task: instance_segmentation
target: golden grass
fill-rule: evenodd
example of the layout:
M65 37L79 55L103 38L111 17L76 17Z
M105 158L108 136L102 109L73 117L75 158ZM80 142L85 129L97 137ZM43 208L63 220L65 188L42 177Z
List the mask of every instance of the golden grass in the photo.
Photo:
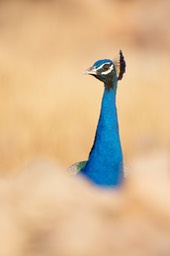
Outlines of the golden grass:
M8 173L38 156L52 159L58 161L65 167L77 161L86 159L93 141L95 131L100 108L102 93L102 84L90 77L83 77L81 72L99 58L112 57L122 47L127 63L127 72L119 86L118 99L118 106L121 136L125 159L126 163L137 152L150 147L170 147L169 138L170 121L168 108L169 104L168 66L169 60L164 52L152 50L152 44L149 49L141 48L136 48L134 44L129 43L129 38L135 38L135 31L130 22L128 28L120 20L118 13L121 7L121 17L125 17L127 21L132 14L136 9L135 5L131 4L132 10L128 5L116 4L114 9L109 4L103 3L98 4L98 9L89 1L80 4L76 1L50 2L41 1L36 3L11 1L1 2L1 17L0 76L0 169L2 173ZM107 11L107 17L103 15L103 10Z

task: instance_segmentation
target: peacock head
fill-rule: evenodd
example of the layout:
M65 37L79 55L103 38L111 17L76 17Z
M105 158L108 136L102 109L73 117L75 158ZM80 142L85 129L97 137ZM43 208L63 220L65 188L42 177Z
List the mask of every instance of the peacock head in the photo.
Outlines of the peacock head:
M114 85L115 81L120 80L122 79L124 72L125 74L126 65L122 51L120 49L119 56L113 60L107 59L99 60L94 63L91 67L86 70L85 70L84 74L88 74L93 76L100 80L100 81L104 82L106 88L109 89L114 87Z

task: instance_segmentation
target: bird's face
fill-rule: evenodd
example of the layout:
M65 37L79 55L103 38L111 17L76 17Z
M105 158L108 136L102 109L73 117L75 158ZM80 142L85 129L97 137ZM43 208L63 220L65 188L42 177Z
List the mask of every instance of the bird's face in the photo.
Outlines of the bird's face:
M100 80L101 81L105 83L103 84L110 86L108 87L112 87L113 86L113 82L115 75L116 77L116 72L114 62L109 59L105 59L103 60L99 60L92 65L91 67L86 70L85 70L84 74L88 74L93 76Z

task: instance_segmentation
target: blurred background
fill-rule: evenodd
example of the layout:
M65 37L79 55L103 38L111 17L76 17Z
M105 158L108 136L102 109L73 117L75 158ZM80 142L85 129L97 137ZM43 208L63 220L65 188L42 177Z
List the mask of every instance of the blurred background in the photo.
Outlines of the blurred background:
M170 0L164 0L80 0L34 0L30 1L0 0L0 177L0 255L7 256L51 256L55 255L66 256L123 256L170 255L170 160L169 156L170 144L169 77L170 33L169 29L170 19ZM120 132L125 161L125 165L129 166L125 183L121 189L110 191L96 189L77 177L72 178L62 171L75 162L87 159L94 138L100 110L103 87L101 83L92 77L83 75L83 71L100 58L113 58L122 48L127 64L127 71L119 85L117 98Z
M170 149L170 141L169 80L169 72L170 36L169 30L170 18L170 2L166 0L149 0L145 1L125 0L86 0L80 1L76 0L36 1L4 1L0 0L0 33L1 37L0 44L0 166L1 174L7 174L15 171L36 157L50 159L60 163L64 168L75 162L87 159L94 137L99 114L103 88L101 83L94 78L82 75L84 70L100 58L113 58L122 48L127 64L127 71L123 79L119 84L117 100L121 138L125 161L126 164L135 156L154 149Z

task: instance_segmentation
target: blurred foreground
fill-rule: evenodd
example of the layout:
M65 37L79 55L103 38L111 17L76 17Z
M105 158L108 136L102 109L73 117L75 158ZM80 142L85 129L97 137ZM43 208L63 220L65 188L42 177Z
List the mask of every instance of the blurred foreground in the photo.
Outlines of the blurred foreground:
M160 153L156 152L152 155L149 155L145 158L136 160L132 165L129 171L125 186L116 191L101 191L90 186L89 184L75 176L70 177L54 165L43 162L32 163L16 177L12 179L0 180L0 255L7 256L52 256L56 255L65 256L139 256L154 256L158 255L163 256L170 256L170 166L169 155L165 152Z

